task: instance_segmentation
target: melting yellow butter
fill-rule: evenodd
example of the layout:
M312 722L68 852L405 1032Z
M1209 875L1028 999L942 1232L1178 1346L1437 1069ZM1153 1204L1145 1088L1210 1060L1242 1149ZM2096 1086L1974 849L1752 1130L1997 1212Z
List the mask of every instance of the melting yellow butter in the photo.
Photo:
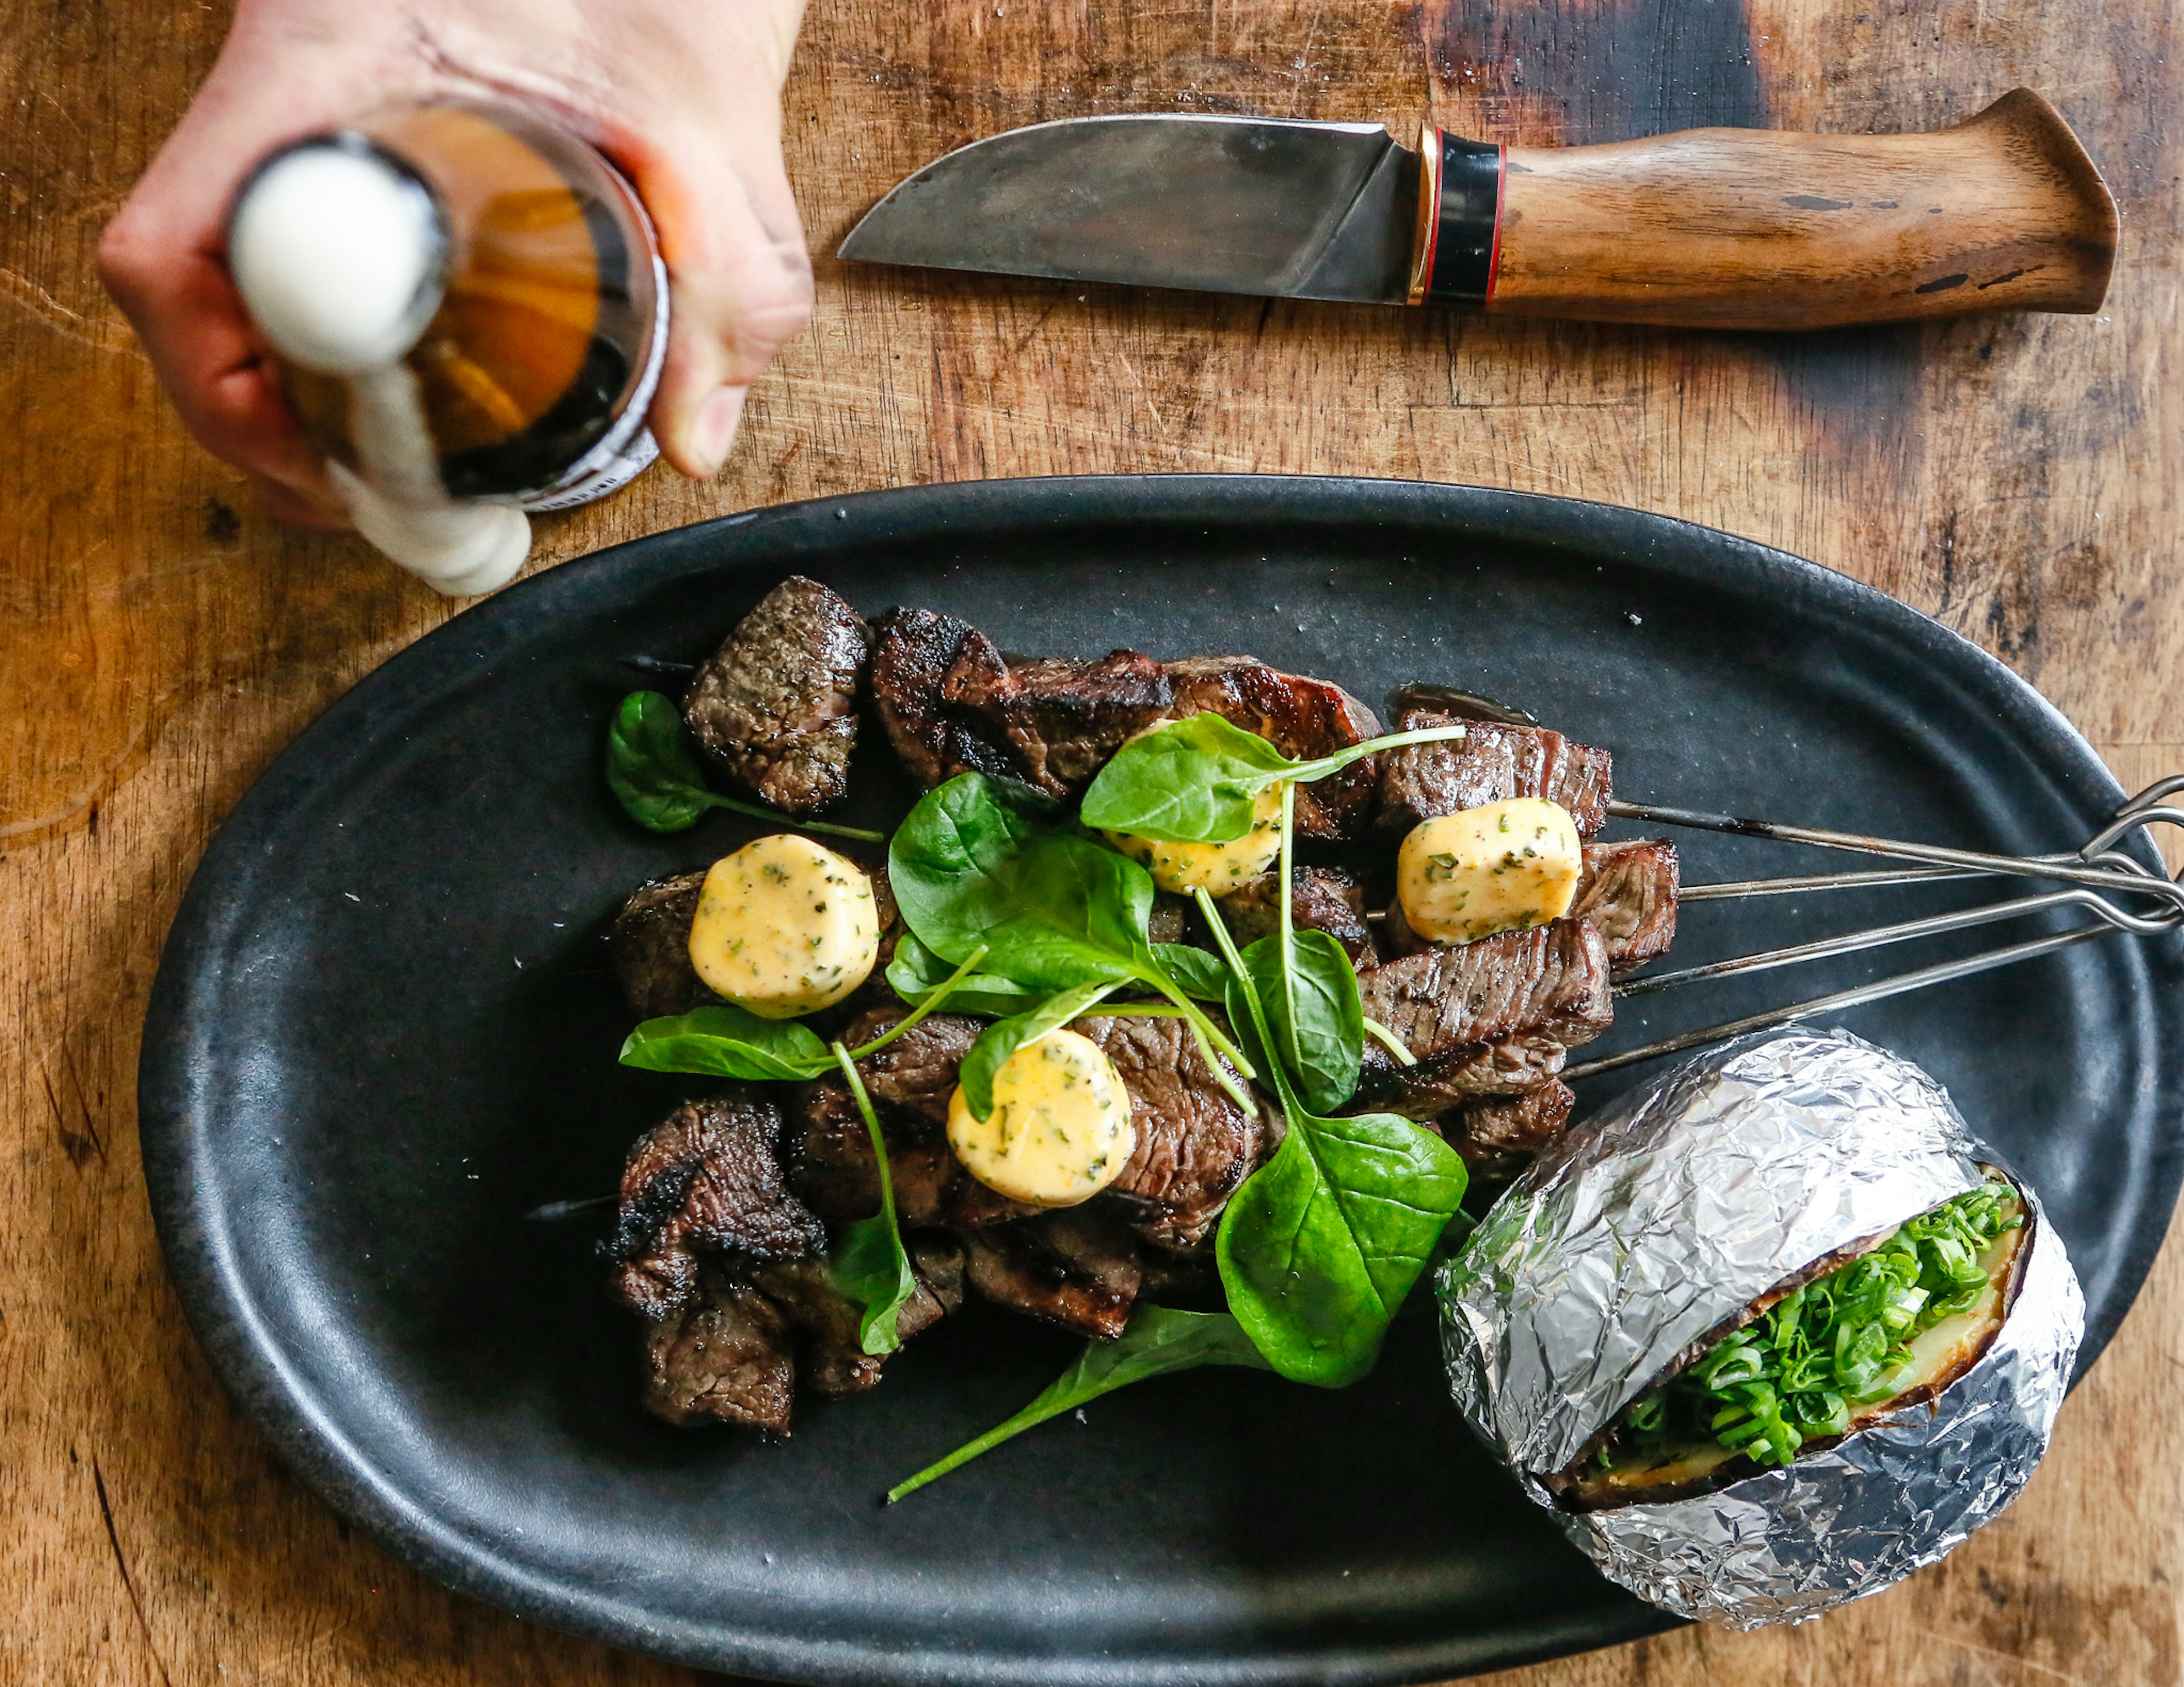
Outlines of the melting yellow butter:
M1545 924L1568 912L1583 870L1582 845L1568 811L1542 799L1520 798L1429 819L1412 830L1400 848L1397 866L1398 894L1405 919L1418 935L1439 944L1457 944Z
M1218 899L1268 871L1279 857L1280 840L1281 787L1278 782L1258 793L1255 800L1251 828L1240 838L1224 844L1159 841L1112 831L1104 834L1117 849L1146 866L1159 888L1185 896L1201 887Z
M781 834L760 838L715 863L703 883L688 943L689 959L701 980L715 992L766 1018L791 1018L832 1005L855 991L869 977L876 960L880 933L871 879L855 863L800 836Z
M975 1118L960 1086L950 1098L948 1138L956 1158L980 1183L1011 1199L1051 1208L1074 1205L1102 1190L1119 1174L1135 1147L1129 1097L1112 1062L1098 1046L1079 1033L1058 1028L1019 1048L998 1068L993 1082L993 1111L984 1122Z

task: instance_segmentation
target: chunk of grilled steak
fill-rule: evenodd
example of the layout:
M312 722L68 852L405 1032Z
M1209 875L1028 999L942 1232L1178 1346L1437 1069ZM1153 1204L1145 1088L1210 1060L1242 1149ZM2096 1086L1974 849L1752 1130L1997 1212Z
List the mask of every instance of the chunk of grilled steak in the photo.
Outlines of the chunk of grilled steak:
M1174 692L1173 713L1179 716L1212 711L1267 739L1284 754L1300 760L1329 754L1379 734L1378 718L1362 702L1331 683L1276 670L1250 656L1205 656L1167 663L1164 670ZM1296 788L1295 814L1298 835L1314 838L1355 837L1367 827L1373 813L1376 780L1371 756L1328 778Z
M944 1133L949 1101L958 1082L960 1062L983 1027L983 1021L945 1013L930 1016L884 1049L859 1061L860 1073L882 1123L899 1216L905 1226L990 1224L1030 1215L1040 1210L1000 1196L966 1172L947 1144ZM829 1223L869 1217L879 1208L878 1170L868 1133L844 1083L823 1078L804 1087L798 1098L788 1154L791 1186ZM894 1027L909 1011L900 1005L866 1013L843 1034L848 1046L861 1046Z
M1382 829L1405 832L1427 819L1518 797L1545 798L1569 810L1580 835L1591 838L1602 825L1611 791L1612 759L1607 752L1576 743L1547 729L1467 720L1436 710L1415 707L1402 713L1396 730L1411 731L1462 723L1468 729L1463 739L1406 746L1379 754L1379 822Z
M1365 970L1359 977L1363 1012L1385 1027L1422 1062L1475 1045L1492 1044L1523 1032L1542 1033L1570 1046L1590 1040L1613 1022L1605 948L1596 930L1585 921L1564 919L1541 927L1411 955Z
M728 776L761 800L790 813L808 813L840 798L846 789L848 762L857 736L856 694L870 637L866 623L844 599L822 584L802 576L790 576L767 594L699 670L683 703L683 715L701 748Z
M1013 749L1026 781L1056 797L1082 790L1123 742L1168 711L1173 693L1160 663L1134 650L1117 649L1093 661L1043 657L1007 664L997 673L983 666L951 673L942 688L944 704L983 717L984 737L998 732Z
M979 1297L1094 1339L1113 1339L1125 1328L1144 1278L1133 1238L1112 1214L1089 1204L964 1233L967 1285Z
M614 920L608 938L610 960L632 1011L643 1018L681 1014L709 995L691 965L688 941L706 871L698 870L646 882L631 894Z
M1373 933L1364 916L1364 892L1351 875L1335 868L1309 866L1297 870L1293 877L1290 899L1292 923L1296 928L1323 930L1336 938L1355 963L1369 963L1375 956ZM1270 872L1241 884L1220 899L1219 908L1225 924L1240 949L1276 932L1279 922L1279 873Z
M1574 1106L1574 1093L1557 1078L1517 1096L1474 1098L1462 1104L1442 1118L1445 1138L1462 1154L1474 1173L1497 1178L1512 1175L1562 1133Z
M1244 1110L1219 1086L1187 1023L1173 1017L1123 1015L1088 1017L1072 1026L1108 1055L1131 1098L1134 1147L1123 1169L1099 1200L1119 1203L1129 1211L1134 1228L1145 1239L1173 1250L1189 1250L1204 1244L1229 1199L1261 1159L1267 1136L1257 1112Z
M866 1355L861 1344L861 1307L834 1288L822 1260L807 1259L762 1266L753 1273L753 1281L802 1338L801 1377L817 1393L837 1396L864 1391L879 1382L883 1356ZM905 1239L917 1287L897 1313L897 1338L906 1341L961 1306L964 1291L965 1261L962 1248L951 1238L930 1233Z
M699 1271L689 1294L677 1306L652 1322L645 1336L643 1403L651 1413L682 1428L722 1422L785 1434L789 1428L795 1371L788 1324L769 1299L755 1288L733 1281L716 1262L708 1261Z
M1474 1099L1520 1096L1557 1077L1567 1061L1568 1047L1554 1038L1536 1033L1523 1033L1492 1043L1467 1045L1411 1067L1401 1067L1376 1041L1368 1038L1357 1096L1358 1104L1424 1122L1437 1119Z
M977 715L951 710L943 694L948 688L967 695L1004 680L1007 666L989 639L961 620L928 610L900 608L889 610L877 621L869 684L875 710L893 748L913 777L933 787L967 769L1001 777L1022 777L1005 734Z
M604 1250L614 1265L616 1292L632 1309L656 1319L681 1306L696 1289L699 1254L725 1254L749 1262L787 1260L821 1253L827 1244L822 1225L786 1187L776 1154L782 1119L776 1107L748 1091L736 1090L716 1099L687 1102L636 1142L624 1166L616 1225Z
M1569 916L1590 921L1600 931L1614 977L1620 977L1669 951L1674 938L1678 918L1679 861L1675 845L1667 838L1586 844L1584 849L1584 871Z
M615 918L608 936L609 956L632 1011L642 1018L677 1015L715 998L699 979L689 959L688 941L707 870L699 869L647 882L632 893ZM871 881L882 936L873 979L888 1000L894 999L881 977L903 929L884 865L860 862Z

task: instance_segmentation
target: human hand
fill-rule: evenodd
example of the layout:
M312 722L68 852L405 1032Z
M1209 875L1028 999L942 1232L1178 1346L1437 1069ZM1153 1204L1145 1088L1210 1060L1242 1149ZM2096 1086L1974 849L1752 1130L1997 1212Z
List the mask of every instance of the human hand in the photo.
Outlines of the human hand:
M549 117L594 146L630 177L653 214L673 292L669 346L649 420L667 460L688 476L710 476L726 460L749 387L809 317L810 264L781 155L779 101L804 0L454 0L383 7L340 0L240 0L229 37L203 88L104 234L98 253L103 280L136 327L186 424L214 454L250 473L276 515L321 528L348 526L345 508L282 394L276 370L226 271L223 226L237 186L267 152L393 100L468 93L510 99Z

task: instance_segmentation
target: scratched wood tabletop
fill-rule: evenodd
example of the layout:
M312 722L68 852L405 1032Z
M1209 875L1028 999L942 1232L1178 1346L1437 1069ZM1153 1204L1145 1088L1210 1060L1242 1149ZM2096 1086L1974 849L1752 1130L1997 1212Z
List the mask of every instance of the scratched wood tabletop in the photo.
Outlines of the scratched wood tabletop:
M755 393L728 470L705 486L655 472L605 505L540 523L539 568L614 541L762 503L950 478L1117 470L1329 471L1462 482L1616 501L1709 523L1817 559L1926 610L2007 660L2069 714L2129 785L2184 766L2184 697L2170 682L2184 639L2184 403L2177 241L2184 60L2154 0L2048 0L2042 6L1805 0L1184 0L1158 7L1027 0L817 0L787 94L789 163L816 254L887 185L950 146L1022 123L1100 111L1173 109L1376 120L1531 143L1597 142L1709 123L1876 133L1947 124L2021 82L2048 94L2084 138L2123 206L2123 244L2108 308L2096 318L2013 317L1788 339L1565 326L849 270L820 255L815 321ZM224 1395L184 1327L148 1219L132 1088L140 1025L160 942L206 838L279 749L361 675L454 611L353 542L283 532L185 435L92 268L96 237L210 64L227 19L220 5L0 0L0 1679L9 1683L656 1684L690 1673L566 1639L445 1592L347 1529L278 1466ZM2020 1506L1951 1559L1890 1593L1794 1631L1740 1637L1695 1629L1494 1678L1505 1687L2177 1681L2184 1539L2184 1244L2171 1244L2114 1345L2065 1408L2052 1456Z

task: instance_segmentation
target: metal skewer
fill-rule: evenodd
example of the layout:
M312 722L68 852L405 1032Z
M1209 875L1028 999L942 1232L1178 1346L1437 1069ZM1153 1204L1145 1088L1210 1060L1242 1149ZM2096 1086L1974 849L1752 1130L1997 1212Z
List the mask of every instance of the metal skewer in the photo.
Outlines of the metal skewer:
M2184 883L2159 875L2113 847L2130 832L2162 822L2184 827L2184 810L2163 800L2184 788L2184 774L2159 781L2134 797L2078 852L2028 857L2001 855L1649 805L1611 801L1607 812L1618 816L1934 864L1930 866L1692 886L1680 892L1680 900L1702 900L1992 877L2058 879L2075 888L1902 922L1624 982L1613 987L1617 999L1626 999L1724 977L1774 968L2070 907L2092 913L2094 921L2071 930L1936 965L1568 1066L1562 1077L1573 1081L1750 1033L1847 1009L2050 954L2115 930L2148 936L2184 925ZM2138 913L2111 899L2111 894L2149 899L2158 905L2150 912Z

